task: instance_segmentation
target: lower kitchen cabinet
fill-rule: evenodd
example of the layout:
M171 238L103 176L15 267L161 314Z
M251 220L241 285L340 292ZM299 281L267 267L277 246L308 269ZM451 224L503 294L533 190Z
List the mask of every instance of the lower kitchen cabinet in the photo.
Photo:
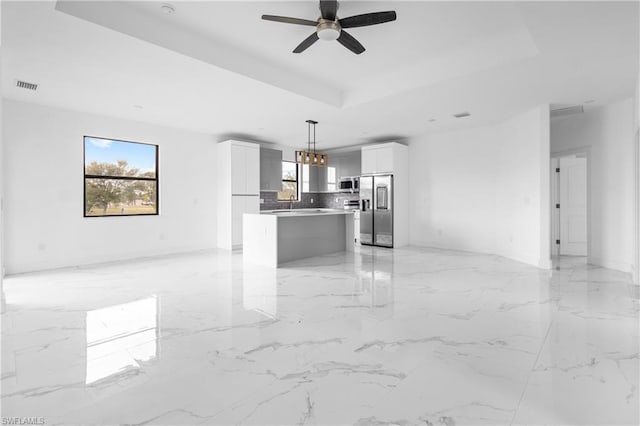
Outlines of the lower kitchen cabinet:
M243 215L246 213L250 213L255 214L259 213L259 196L232 196L232 225L231 234L232 248L238 248L242 246L243 238Z

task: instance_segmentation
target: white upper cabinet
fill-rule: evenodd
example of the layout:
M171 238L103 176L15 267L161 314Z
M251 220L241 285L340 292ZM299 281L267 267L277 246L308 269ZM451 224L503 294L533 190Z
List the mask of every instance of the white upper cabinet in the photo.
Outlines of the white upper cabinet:
M373 149L368 149L362 148L361 157L361 171L364 175L364 173L375 173L377 168L377 159L376 161L377 150Z
M376 150L376 160L377 172L394 172L394 152L393 147L385 147Z
M232 194L237 195L258 194L260 189L260 153L258 145L241 143L231 143L231 174Z
M361 156L362 154L361 172L362 174L371 173L392 173L394 170L394 143L385 144L362 147Z

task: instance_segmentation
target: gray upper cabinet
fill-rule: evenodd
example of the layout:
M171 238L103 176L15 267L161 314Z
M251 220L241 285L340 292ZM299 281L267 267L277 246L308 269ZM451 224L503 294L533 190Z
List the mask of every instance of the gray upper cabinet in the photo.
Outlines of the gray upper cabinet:
M309 192L326 192L327 188L327 167L308 167L309 173Z
M336 155L332 158L330 156L330 165L336 167L336 173L339 178L344 177L359 176L361 173L361 155L360 151L353 152Z
M282 191L282 151L260 147L260 191Z
M308 192L337 192L340 177L360 176L361 172L361 155L360 151L354 151L345 153L333 154L329 154L329 167L309 167L308 172L309 176L304 176L303 180L308 182ZM329 181L329 173L332 168L336 170L334 176L336 180L330 186Z

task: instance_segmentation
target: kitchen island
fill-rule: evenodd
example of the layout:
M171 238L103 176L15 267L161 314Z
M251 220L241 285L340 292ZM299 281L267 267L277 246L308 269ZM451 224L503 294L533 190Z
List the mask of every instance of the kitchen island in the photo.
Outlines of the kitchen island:
M348 210L324 209L296 209L294 210L281 210L263 211L259 214L243 214L243 253L244 261L271 267L277 267L286 262L321 255L343 251L354 251L354 227L353 212Z

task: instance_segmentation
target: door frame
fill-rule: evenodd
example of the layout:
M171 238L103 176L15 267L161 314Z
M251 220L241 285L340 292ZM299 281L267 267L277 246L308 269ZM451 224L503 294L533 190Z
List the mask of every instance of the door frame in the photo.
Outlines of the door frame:
M587 177L587 262L591 264L592 248L592 215L591 176L591 147L585 146L572 149L561 151L551 153L550 166L550 171L551 175L550 180L550 208L550 234L549 238L550 252L552 256L559 254L559 247L556 248L553 232L557 223L555 219L555 201L553 198L557 191L553 186L558 184L553 165L554 161L562 157L580 155L586 157Z
M632 280L636 285L640 285L640 128L636 128L634 135L635 155L635 222L635 264L632 273Z

